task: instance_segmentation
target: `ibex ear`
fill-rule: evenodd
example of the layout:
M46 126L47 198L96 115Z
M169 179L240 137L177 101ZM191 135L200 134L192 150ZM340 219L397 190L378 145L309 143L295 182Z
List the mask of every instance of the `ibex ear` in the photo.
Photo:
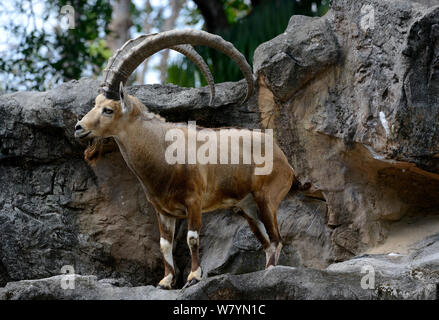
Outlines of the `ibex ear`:
M123 114L127 114L131 109L131 106L123 84L124 83L120 82L119 94L121 103L122 111Z

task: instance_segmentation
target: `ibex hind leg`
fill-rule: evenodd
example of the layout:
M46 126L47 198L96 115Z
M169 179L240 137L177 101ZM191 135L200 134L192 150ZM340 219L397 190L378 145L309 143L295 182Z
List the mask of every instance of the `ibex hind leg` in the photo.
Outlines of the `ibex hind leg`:
M269 238L265 228L260 218L258 206L254 200L253 195L250 193L242 200L235 206L234 211L244 217L248 223L250 228L255 236L261 244L264 250L266 250L269 248L270 244Z
M269 241L269 246L265 248L266 258L266 268L277 265L282 247L282 242L280 234L278 229L277 218L277 208L278 204L274 205L270 203L265 194L261 192L255 194L255 201L258 206L261 220L265 228L268 235Z
M242 214L247 221L251 229L261 244L266 254L266 267L277 264L282 246L277 228L277 222L271 223L272 219L276 219L275 215L268 213L268 222L263 222L262 217L265 215L261 211L252 194L251 193L237 204L238 209L238 213ZM270 232L273 234L277 234L277 237L270 237L267 230L273 229L275 225L275 230Z

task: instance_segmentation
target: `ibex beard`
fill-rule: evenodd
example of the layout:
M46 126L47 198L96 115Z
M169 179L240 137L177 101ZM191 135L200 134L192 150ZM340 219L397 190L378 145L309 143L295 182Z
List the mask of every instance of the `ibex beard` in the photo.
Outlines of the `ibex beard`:
M266 254L266 268L277 264L282 246L276 217L279 204L289 191L294 181L294 173L285 156L277 144L272 142L272 154L269 158L269 172L265 174L257 174L257 168L261 169L265 164L250 158L251 147L241 147L237 154L232 148L228 148L227 159L239 159L238 163L206 162L177 161L169 163L165 157L173 141L165 136L177 128L184 139L184 144L188 146L191 133L187 125L167 122L162 118L152 112L136 98L127 94L121 81L116 94L114 80L103 83L110 87L106 93L97 96L93 109L78 122L75 129L75 136L80 139L101 139L110 137L114 138L127 165L137 177L150 203L155 207L160 231L160 245L164 262L164 278L158 283L161 288L171 289L175 282L175 271L172 253L176 219L186 218L188 227L187 240L191 256L191 270L187 278L187 286L200 281L202 277L199 256L200 233L202 213L224 208L231 208L246 219L251 229L261 244ZM183 39L176 44L193 39L194 44L198 44L193 30L187 31L167 31L156 43L163 43L166 35ZM239 63L246 76L249 96L253 88L253 80L251 70L242 56ZM216 46L224 40L202 31L196 31L195 35L206 37L201 43ZM267 141L264 132L260 132L255 136L251 135L251 145ZM196 127L196 133L204 133L208 130L208 135L219 137L220 129L206 129ZM230 48L230 44L219 48L236 59L239 53L236 49ZM231 139L240 139L241 131L228 131ZM195 151L202 146L201 141L196 141ZM211 156L215 148L210 148L207 157ZM118 73L113 71L106 74L114 75ZM219 144L216 151L221 152ZM150 41L153 37L143 41ZM126 70L122 75L126 77ZM139 49L140 45L133 48Z

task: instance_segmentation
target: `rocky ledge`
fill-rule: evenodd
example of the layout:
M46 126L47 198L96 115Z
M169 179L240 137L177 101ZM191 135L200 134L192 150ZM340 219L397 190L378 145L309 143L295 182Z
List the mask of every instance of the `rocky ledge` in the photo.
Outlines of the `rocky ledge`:
M35 299L114 300L114 299L141 300L145 299L152 300L164 299L168 300L209 299L431 299L439 299L439 234L427 238L416 244L408 255L395 254L379 255L364 255L339 263L330 265L326 270L300 267L277 266L270 269L237 275L224 274L207 278L189 288L178 290L162 290L150 285L133 287L124 279L104 279L98 280L96 276L78 275L61 275L43 279L12 282L0 289L0 300Z

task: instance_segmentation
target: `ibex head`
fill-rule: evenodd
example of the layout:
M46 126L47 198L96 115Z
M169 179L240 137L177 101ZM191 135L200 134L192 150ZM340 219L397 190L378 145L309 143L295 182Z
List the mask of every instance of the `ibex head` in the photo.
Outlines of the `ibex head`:
M254 86L253 73L244 56L229 42L218 36L199 30L172 30L156 34L144 35L126 42L110 59L103 74L103 80L100 86L101 93L96 99L95 107L75 125L75 137L82 139L94 138L92 145L85 152L85 160L90 160L90 154L95 157L101 150L102 143L101 138L115 136L120 128L126 125L132 115L131 111L139 108L133 108L133 103L142 105L136 98L127 96L123 87L129 77L142 62L158 51L165 49L171 49L184 54L200 68L210 87L210 105L212 105L215 94L214 81L207 65L201 56L195 51L191 45L206 45L218 50L229 56L239 67L245 76L247 83L247 94L243 102L251 96Z
M75 125L75 137L81 139L104 138L111 137L117 135L121 128L122 128L135 116L133 110L139 110L134 108L135 104L140 103L133 97L128 97L122 82L121 81L119 94L120 100L107 99L104 94L100 94L96 97L95 106Z

